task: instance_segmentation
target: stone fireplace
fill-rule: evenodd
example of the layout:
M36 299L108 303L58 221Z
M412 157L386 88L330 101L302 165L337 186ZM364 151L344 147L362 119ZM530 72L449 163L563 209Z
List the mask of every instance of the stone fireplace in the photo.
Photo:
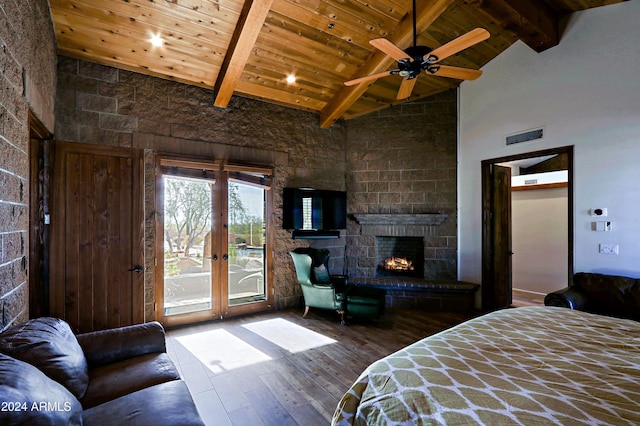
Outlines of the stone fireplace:
M479 284L461 282L456 280L456 239L447 223L448 214L355 214L354 217L359 226L358 244L348 247L347 264L347 273L350 283L356 286L383 288L386 292L386 307L417 307L432 310L468 311L474 308L474 296ZM381 265L390 261L393 265L392 271L382 270ZM451 229L455 229L454 222Z
M354 277L378 277L391 276L412 277L430 280L450 280L455 279L455 269L448 266L451 254L455 255L455 239L440 236L440 230L449 215L436 212L433 214L354 214L356 221L360 226L361 237L357 249L351 250L347 260L347 275ZM390 258L405 258L412 263L412 270L398 271L383 271L380 265ZM455 267L455 256L452 263Z
M346 154L347 162L346 184L349 218L345 245L343 271L354 285L367 285L384 288L387 292L387 306L417 306L432 309L460 309L473 304L473 291L478 286L458 284L457 176L458 172L457 149L457 94L455 89L431 97L404 104L397 108L382 110L377 113L349 120ZM422 277L376 277L378 237L413 237L423 240Z

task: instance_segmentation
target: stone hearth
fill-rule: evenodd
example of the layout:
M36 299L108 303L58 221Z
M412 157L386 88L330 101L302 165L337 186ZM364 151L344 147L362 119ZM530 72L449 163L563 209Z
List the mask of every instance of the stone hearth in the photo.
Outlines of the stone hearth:
M379 277L371 278L358 277L350 279L350 284L358 286L380 288L386 290L386 298L385 303L386 307L407 308L419 308L437 311L470 311L474 309L475 301L475 293L479 287L478 284L456 281L450 281L428 280L416 278L390 277Z

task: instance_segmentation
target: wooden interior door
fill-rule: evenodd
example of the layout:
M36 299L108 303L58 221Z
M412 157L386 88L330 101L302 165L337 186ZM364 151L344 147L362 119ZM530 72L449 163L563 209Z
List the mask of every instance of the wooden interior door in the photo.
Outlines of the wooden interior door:
M75 332L86 332L144 322L143 213L142 205L143 183L142 150L55 141L53 145L53 160L51 182L50 315L66 319Z
M508 307L512 304L512 253L511 218L511 168L492 164L483 164L483 197L484 201L483 212L484 229L483 236L482 308L487 311Z

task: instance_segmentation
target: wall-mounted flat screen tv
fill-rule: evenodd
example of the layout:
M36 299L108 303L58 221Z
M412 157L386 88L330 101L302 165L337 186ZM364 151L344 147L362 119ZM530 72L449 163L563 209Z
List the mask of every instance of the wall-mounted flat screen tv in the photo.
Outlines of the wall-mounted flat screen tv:
M347 210L346 207L346 192L342 191L320 190L308 188L284 188L283 195L283 229L301 230L310 231L322 231L346 229Z

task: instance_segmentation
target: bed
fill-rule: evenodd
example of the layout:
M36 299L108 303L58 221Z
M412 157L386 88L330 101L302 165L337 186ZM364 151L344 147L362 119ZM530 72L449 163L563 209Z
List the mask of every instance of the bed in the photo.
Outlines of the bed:
M370 365L343 396L333 416L332 425L407 425L436 424L457 425L484 424L488 425L595 424L609 425L640 424L640 322L620 319L556 307L537 306L501 310L473 319L447 330L419 341Z

